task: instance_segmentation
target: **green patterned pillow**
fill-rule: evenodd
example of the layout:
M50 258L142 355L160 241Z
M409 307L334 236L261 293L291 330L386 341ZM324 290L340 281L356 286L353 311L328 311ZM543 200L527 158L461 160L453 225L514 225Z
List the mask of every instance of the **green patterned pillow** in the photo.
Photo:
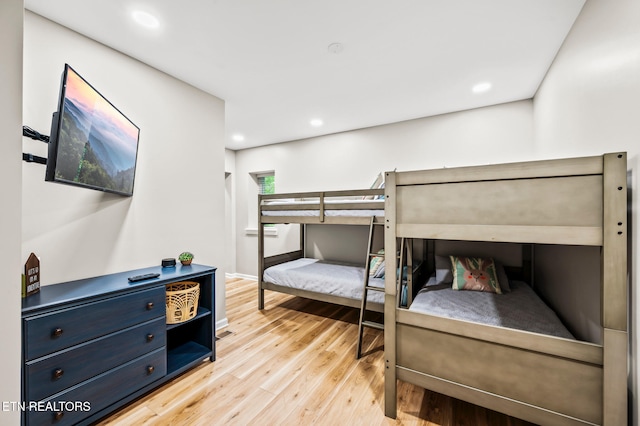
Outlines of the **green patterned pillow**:
M453 290L467 290L491 292L501 294L502 293L497 276L497 272L494 260L491 258L482 258L455 256L450 256L454 278L452 286Z

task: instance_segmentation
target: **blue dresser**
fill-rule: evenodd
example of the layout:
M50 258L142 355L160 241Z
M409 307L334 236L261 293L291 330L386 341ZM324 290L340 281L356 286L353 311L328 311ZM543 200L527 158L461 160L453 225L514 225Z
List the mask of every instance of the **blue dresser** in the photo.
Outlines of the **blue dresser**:
M194 264L172 268L152 267L41 287L40 293L22 300L23 368L22 392L24 407L23 425L66 425L89 424L111 413L187 370L197 365L205 359L215 360L215 267ZM183 281L199 282L200 291L198 310L194 318L177 324L166 325L165 285ZM130 283L127 277L158 272L159 277Z

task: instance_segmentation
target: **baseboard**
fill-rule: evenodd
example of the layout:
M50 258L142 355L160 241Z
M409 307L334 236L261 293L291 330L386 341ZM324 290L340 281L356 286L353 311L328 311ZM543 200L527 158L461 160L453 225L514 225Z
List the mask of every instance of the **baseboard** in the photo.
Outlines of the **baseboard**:
M228 326L229 324L228 320L226 317L222 319L217 321L216 322L216 327L215 325L216 331L217 331Z
M248 274L232 273L225 273L225 278L228 279L238 278L243 279L253 280L257 281L257 276L247 275Z

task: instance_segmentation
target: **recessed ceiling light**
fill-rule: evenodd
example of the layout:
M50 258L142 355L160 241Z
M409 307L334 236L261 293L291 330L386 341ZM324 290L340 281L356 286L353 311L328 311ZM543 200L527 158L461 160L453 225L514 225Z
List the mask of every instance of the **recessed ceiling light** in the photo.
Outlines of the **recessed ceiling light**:
M328 45L328 48L329 52L336 54L337 54L341 53L344 49L344 45L342 43L336 42Z
M234 134L232 137L233 140L237 142L241 142L245 140L245 139L244 135L240 134Z
M473 86L472 91L475 93L483 93L489 91L493 85L489 82L483 82L477 84Z
M323 121L320 119L312 119L310 122L311 126L315 127L319 127L323 125Z
M159 27L160 23L158 19L154 16L147 12L138 10L132 12L132 16L135 21L139 24L147 28L154 29Z

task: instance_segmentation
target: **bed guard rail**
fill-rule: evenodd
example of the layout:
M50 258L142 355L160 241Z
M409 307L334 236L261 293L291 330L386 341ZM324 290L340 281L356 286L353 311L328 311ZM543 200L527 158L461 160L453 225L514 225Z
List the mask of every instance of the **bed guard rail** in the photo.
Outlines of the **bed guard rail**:
M327 210L343 211L366 210L384 210L384 188L376 189L346 190L314 192L303 192L272 194L258 194L259 215L263 224L272 221L280 224L284 220L288 220L292 223L304 222L300 217L314 217L313 222L325 222ZM278 217L286 217L291 219L274 219ZM272 214L280 211L283 215ZM268 214L270 218L262 218Z

